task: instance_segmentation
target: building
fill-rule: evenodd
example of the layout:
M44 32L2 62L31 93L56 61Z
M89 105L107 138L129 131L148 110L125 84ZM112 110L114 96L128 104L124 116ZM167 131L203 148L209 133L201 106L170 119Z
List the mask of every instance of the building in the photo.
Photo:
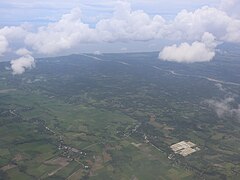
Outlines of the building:
M197 147L196 144L193 143L189 141L185 142L187 141L182 141L180 142L179 142L170 146L171 149L173 150L175 154L179 154L185 157L186 156L187 156L195 152L200 150L201 149Z

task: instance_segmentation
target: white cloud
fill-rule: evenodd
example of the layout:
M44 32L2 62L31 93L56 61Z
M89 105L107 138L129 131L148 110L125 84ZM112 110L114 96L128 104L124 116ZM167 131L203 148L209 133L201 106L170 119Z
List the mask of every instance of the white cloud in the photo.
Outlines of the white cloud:
M26 35L28 32L28 25L23 25L21 26L6 26L0 29L0 35L4 35L8 40L13 40L15 41L17 39L24 39Z
M115 9L114 13L112 18L100 20L96 25L96 30L99 35L103 39L101 40L109 42L116 41L127 41L131 40L138 41L146 41L159 38L162 34L163 28L164 30L165 21L160 15L156 15L151 18L148 14L141 10L133 11L129 3L125 2L119 2Z
M36 33L31 33L27 36L25 41L27 45L31 46L35 50L39 53L46 54L52 54L68 49L78 46L81 43L106 42L125 41L145 41L153 39L160 37L165 21L161 16L157 15L152 18L147 14L142 11L132 11L129 3L123 2L119 2L119 3L114 12L112 18L100 20L96 25L96 28L90 28L88 24L84 24L81 20L81 13L79 8L75 8L68 14L63 15L61 19L55 23L51 23L47 26L40 27Z
M227 91L223 86L221 83L216 83L215 85L220 91L225 92Z
M32 53L26 49L20 49L15 53L22 56L23 57L21 57L11 61L11 68L13 72L11 72L15 75L18 75L23 73L27 70L25 69L31 69L35 67L35 62L34 58L30 55Z
M32 53L28 50L25 48L21 48L17 50L16 53L16 54L20 56L31 55Z
M6 38L4 36L0 35L0 56L2 56L4 52L5 53L7 51L8 47L8 42Z
M196 41L191 44L185 43L181 43L178 47L176 44L171 46L164 47L162 51L160 52L159 57L160 59L168 61L185 62L189 63L194 62L199 62L210 61L215 55L215 48L217 45L215 38L212 34L205 32L202 38L201 43L200 41Z
M240 1L238 0L222 0L219 7L221 10L225 11L232 16L238 18L240 18Z
M75 8L68 14L63 15L61 19L58 22L52 23L45 27L45 26L38 28L38 29L37 33L30 33L26 38L25 42L35 50L39 53L46 54L52 54L60 52L58 51L69 49L75 46L81 42L87 42L91 41L96 40L96 37L94 37L94 33L92 29L90 29L88 25L81 22L81 13L79 8Z
M99 16L105 19L95 20L96 24L92 25L86 24L79 8L75 8L69 13L62 16L58 21L39 27L35 31L31 29L26 25L6 27L0 29L0 36L5 37L11 49L15 49L26 46L34 52L32 53L47 54L45 55L54 54L75 51L84 44L96 43L126 42L147 41L156 40L160 42L163 40L176 40L184 42L179 46L175 45L171 47L166 48L165 51L174 49L175 50L183 49L188 52L182 61L191 61L192 57L198 61L207 61L215 55L214 48L208 48L210 42L203 42L200 40L205 32L208 32L215 36L216 40L224 42L229 42L240 43L240 18L231 14L227 7L238 7L239 3L237 0L222 0L221 4L218 8L205 6L194 11L183 10L177 14L173 20L166 20L161 15L149 14L141 10L133 10L129 2L133 3L136 9L137 3L132 1L118 1L116 5L116 1L111 1L110 5L107 1L97 3L102 9L102 6L108 9L108 16ZM30 8L37 7L42 3L37 3L33 5L22 1L23 8L29 7ZM94 0L88 3L80 4L84 9L87 5L94 9ZM155 5L155 1L150 2L139 0L138 3ZM48 3L52 5L55 3L49 2L45 2L46 8ZM114 4L116 6L112 13L110 13ZM189 6L192 2L185 1ZM2 53L7 50L2 47ZM194 57L199 54L199 60ZM198 0L198 5L202 4L200 0ZM182 56L179 50L180 58L181 62ZM18 5L17 1L13 4ZM77 0L74 5L78 4ZM63 5L69 4L64 2ZM116 45L116 49L120 49ZM176 60L176 57L171 58ZM191 44L188 42L195 42ZM47 14L43 16L49 16Z
M219 40L230 42L234 42L239 43L240 41L240 35L239 31L240 25L240 20L234 18L227 15L227 13L218 9L209 7L205 6L192 12L190 12L183 10L179 13L178 13L173 22L168 23L168 32L172 38L183 39L189 40L200 39L201 33L208 32L212 34Z
M14 47L18 46L18 44L23 45L23 40L25 37L27 33L26 28L26 26L6 26L2 28L0 28L0 56L1 56L6 52L11 52Z
M185 57L186 61L191 61L192 57L199 53L201 60L197 59L196 61L207 61L213 57L215 53L212 49L203 46L210 43L198 42L204 32L208 32L214 35L217 40L231 42L240 42L240 35L239 31L240 27L240 20L231 17L224 11L206 6L191 12L184 10L177 14L173 21L167 21L159 15L150 16L150 15L141 10L131 10L131 3L120 1L117 5L111 18L103 19L97 22L95 27L90 28L88 24L83 23L81 19L81 12L79 8L75 8L68 14L63 15L59 21L40 27L36 33L29 33L26 38L25 42L40 54L53 54L73 48L79 47L80 44L87 43L102 42L143 41L167 39L173 39L189 41L197 41L192 44L184 43L180 45L180 47L187 50L191 48L194 52L186 54L190 57ZM176 45L171 48L180 49Z
M205 101L216 113L220 118L229 117L229 116L237 118L240 120L240 105L235 103L237 102L235 100L233 97L228 97L222 100L209 100ZM235 107L232 105L235 104Z

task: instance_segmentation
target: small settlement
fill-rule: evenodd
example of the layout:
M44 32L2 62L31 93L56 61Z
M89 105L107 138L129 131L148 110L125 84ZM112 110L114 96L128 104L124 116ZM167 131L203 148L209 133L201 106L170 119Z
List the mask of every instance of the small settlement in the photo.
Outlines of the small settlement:
M179 142L170 146L171 149L173 150L175 154L179 154L185 157L186 156L187 156L195 152L200 150L200 148L196 146L197 145L189 141L188 142L184 141L180 141L182 142Z

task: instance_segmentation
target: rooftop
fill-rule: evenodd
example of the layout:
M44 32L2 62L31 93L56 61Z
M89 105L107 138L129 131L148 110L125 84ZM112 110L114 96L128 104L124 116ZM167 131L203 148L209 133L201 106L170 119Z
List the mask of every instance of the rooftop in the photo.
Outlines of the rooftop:
M185 157L186 156L187 156L195 152L200 150L201 149L197 147L196 144L193 143L189 141L185 142L187 141L182 141L180 142L179 142L170 146L170 148L175 152L173 153L179 154Z

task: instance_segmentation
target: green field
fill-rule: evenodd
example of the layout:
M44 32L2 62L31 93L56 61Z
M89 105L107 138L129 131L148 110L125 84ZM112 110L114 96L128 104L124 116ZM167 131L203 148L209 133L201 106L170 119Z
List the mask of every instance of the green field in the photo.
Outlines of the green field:
M183 65L160 62L154 58L155 53L149 53L143 58L141 54L107 54L102 57L110 62L99 62L81 55L37 60L37 68L30 71L20 76L14 76L6 69L1 69L0 94L0 179L97 179L117 179L125 180L165 179L169 180L184 179L239 179L240 175L240 139L240 122L236 113L219 117L214 110L206 104L206 100L213 99L219 100L223 97L231 95L238 97L240 86L221 84L227 91L221 91L214 82L201 77L217 74L215 78L221 78L226 81L236 80L235 75L223 78L221 71L215 73L215 67L227 62L222 58L218 64L213 63L209 65L203 64ZM201 150L186 157L178 155L168 158L173 153L169 146L182 140L193 141ZM169 68L183 74L188 73L192 75L182 75L176 76L170 73ZM121 65L117 62L124 58L130 65ZM238 105L240 99L235 97L234 108ZM154 69L153 66L160 66L163 70ZM208 71L203 70L205 66L209 67ZM2 63L4 68L8 63ZM145 57L150 58L147 63ZM238 69L239 64L235 63Z

